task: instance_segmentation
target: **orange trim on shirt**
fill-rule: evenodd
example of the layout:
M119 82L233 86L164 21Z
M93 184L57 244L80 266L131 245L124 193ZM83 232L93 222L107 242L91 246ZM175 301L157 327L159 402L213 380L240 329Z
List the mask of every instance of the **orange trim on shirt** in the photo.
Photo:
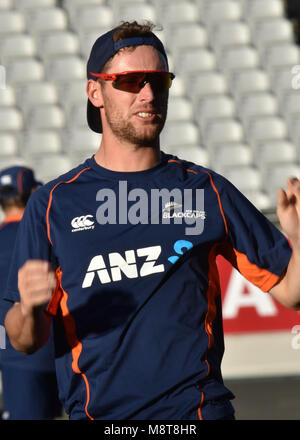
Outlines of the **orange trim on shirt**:
M62 292L60 286L62 276L62 272L60 267L58 267L56 271L57 283L56 287L52 296L47 306L46 311L49 315L54 316L58 313L57 312L61 298L62 298Z
M23 216L23 214L19 214L21 215L9 216L5 217L3 221L3 223L20 222L22 220Z
M199 420L203 420L202 412L202 408L204 400L204 394L205 393L201 392L201 400L200 404L198 408L198 414Z
M211 174L207 171L202 171L208 174L209 176L212 187L215 192L217 196L219 207L223 220L225 228L226 234L227 236L228 234L228 228L226 219L223 208L220 195L215 185Z
M86 397L85 412L89 419L94 420L94 418L90 415L88 411L88 407L90 399L90 389L88 381L86 376L80 369L78 363L82 350L82 343L78 339L76 332L76 328L75 321L73 317L70 313L67 304L68 296L67 292L63 289L60 280L59 284L61 293L60 303L65 331L67 341L71 349L72 357L72 369L76 374L80 374L85 382L86 392ZM60 273L61 278L62 273Z
M262 291L267 292L278 282L280 278L278 275L274 274L266 269L260 268L255 264L250 262L245 254L240 252L235 249L233 249L236 258L235 262L237 270L248 280L260 288Z
M58 187L60 184L65 183L70 183L74 181L85 171L89 169L90 169L90 167L86 167L88 168L85 168L79 172L71 179L67 181L61 181L59 182L54 186L50 192L47 210L46 212L46 216L47 232L48 239L52 246L53 246L50 233L50 223L49 218L50 210L52 202L53 197L53 193L57 186Z
M216 243L212 248L209 253L208 260L209 264L208 277L207 302L207 312L205 318L205 330L208 336L208 344L205 356L205 362L207 366L207 370L206 377L210 375L211 368L207 358L208 350L212 348L214 341L213 328L213 324L216 317L216 304L215 300L216 296L220 294L219 274L216 262L216 251L218 244ZM200 404L198 408L198 416L200 420L203 420L202 412L202 408L204 400L204 393L202 392L201 400Z

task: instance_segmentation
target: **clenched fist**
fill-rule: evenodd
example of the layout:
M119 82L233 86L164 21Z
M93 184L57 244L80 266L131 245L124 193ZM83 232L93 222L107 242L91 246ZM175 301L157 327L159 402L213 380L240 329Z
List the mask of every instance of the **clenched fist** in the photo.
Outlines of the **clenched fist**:
M55 273L50 263L42 260L29 260L20 268L18 275L18 286L20 294L20 302L21 310L24 316L32 313L36 309L44 307L49 301L56 286L57 280Z

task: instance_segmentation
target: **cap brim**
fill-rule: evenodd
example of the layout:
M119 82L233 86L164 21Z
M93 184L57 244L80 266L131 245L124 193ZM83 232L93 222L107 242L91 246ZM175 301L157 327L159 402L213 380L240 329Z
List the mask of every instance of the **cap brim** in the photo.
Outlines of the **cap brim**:
M94 106L90 101L88 98L87 105L87 121L89 126L94 132L98 133L102 133L102 126L99 108Z

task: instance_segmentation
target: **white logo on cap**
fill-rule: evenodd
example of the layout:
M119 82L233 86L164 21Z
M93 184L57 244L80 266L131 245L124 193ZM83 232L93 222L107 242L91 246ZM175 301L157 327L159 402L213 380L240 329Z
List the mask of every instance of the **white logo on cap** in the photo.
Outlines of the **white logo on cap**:
M1 178L1 184L4 185L8 185L12 184L12 180L11 175L3 175Z

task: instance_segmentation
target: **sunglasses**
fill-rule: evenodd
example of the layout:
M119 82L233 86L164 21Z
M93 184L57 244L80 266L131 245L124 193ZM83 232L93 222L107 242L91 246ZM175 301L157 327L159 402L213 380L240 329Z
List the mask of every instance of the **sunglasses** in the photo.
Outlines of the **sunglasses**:
M175 77L174 73L158 70L151 71L146 70L144 71L129 71L118 73L111 74L101 73L95 73L89 72L94 76L102 79L106 81L112 81L112 86L116 89L127 92L134 93L139 93L142 88L148 83L150 84L152 89L154 93L162 93L168 90L172 86L172 81Z

